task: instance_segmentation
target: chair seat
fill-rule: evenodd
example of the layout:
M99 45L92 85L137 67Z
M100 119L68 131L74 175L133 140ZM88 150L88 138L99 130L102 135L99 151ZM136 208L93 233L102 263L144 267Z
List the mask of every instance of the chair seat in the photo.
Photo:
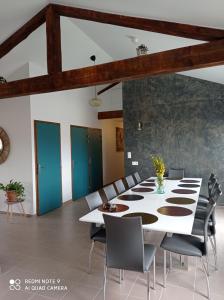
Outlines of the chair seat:
M192 256L202 257L205 254L204 245L200 238L188 235L177 234L173 234L172 237L168 237L166 234L161 244L161 247L166 250L172 252L183 255Z
M208 202L208 197L206 195L200 194L199 195L199 201L203 201Z
M93 234L95 235L91 236L91 238L94 242L95 241L103 243L106 243L106 232L104 228L99 229L96 233Z
M193 225L192 234L195 235L200 236L204 236L204 220L198 219L195 218ZM213 234L212 231L212 227L210 226L208 226L208 236L211 236Z
M149 271L151 265L153 261L156 251L156 247L153 245L149 244L145 244L144 247L144 270L145 272Z

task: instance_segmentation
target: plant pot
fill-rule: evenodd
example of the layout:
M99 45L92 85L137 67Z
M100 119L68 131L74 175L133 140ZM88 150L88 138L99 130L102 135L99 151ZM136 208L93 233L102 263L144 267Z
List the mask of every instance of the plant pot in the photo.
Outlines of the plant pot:
M7 201L11 202L15 202L17 197L16 191L6 191L6 193Z

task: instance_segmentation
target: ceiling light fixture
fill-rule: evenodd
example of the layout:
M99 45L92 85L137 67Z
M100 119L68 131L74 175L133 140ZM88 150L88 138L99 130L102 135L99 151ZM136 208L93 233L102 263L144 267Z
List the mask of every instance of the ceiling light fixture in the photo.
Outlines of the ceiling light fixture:
M4 77L0 76L0 84L4 84L7 83L6 79Z
M102 102L103 101L99 98L97 96L96 86L94 86L94 96L91 100L90 98L89 104L93 107L97 107L101 106ZM94 55L93 54L90 58L91 62L92 60L95 66L96 59L96 56Z
M140 45L136 48L137 54L138 56L142 55L146 55L147 54L149 49L148 48L146 45L142 44Z

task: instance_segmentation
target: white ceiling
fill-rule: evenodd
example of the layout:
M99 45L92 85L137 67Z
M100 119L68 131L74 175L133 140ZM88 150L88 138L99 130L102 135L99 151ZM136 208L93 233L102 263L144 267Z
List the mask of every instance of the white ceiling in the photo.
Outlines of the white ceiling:
M201 25L211 27L215 27L224 28L224 20L223 16L224 8L224 0L190 0L186 1L182 0L115 0L111 1L99 0L62 0L52 2L62 4L105 11L152 18L191 24ZM200 43L197 41L180 38L137 30L102 24L78 20L72 21L92 39L114 59L120 59L135 56L136 54L135 50L136 46L127 38L127 35L132 35L139 38L139 42L147 44L151 52L156 52L165 50ZM0 12L0 42L1 42L29 19L50 1L42 0L21 0L17 1L13 0L0 0L1 9ZM183 74L213 81L219 82L224 84L224 67L218 67L186 72Z

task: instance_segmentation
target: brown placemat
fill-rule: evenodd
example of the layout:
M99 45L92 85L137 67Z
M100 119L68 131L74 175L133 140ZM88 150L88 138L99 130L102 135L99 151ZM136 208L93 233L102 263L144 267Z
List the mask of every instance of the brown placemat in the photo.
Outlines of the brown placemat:
M147 179L144 181L149 182L155 182L155 179Z
M164 178L167 180L182 180L182 177L166 177L168 178Z
M137 212L135 213L130 213L122 216L125 217L138 217L138 216L142 217L142 223L143 225L150 224L154 223L158 221L158 217L155 215L147 213Z
M178 184L179 187L192 188L197 188L201 186L197 184L196 184Z
M132 188L131 190L135 192L150 192L155 191L151 188L144 187L141 187L137 188Z
M180 194L193 194L198 192L193 190L187 189L176 189L172 190L173 193Z
M128 194L124 195L118 196L118 199L128 201L135 201L139 200L144 199L144 196L136 194Z
M196 202L194 199L181 197L170 197L172 198L168 198L167 197L166 202L173 204L182 205L188 205L192 204Z
M98 209L98 210L102 212L115 213L127 211L129 208L129 206L121 204L116 204L116 208L114 210L110 210L110 208L103 208L103 205L99 206Z
M149 183L150 182L146 183L142 183L139 185L146 187L155 187L155 183L151 182Z
M182 207L170 206L163 206L165 207L160 207L157 211L161 214L168 216L172 216L176 217L185 216L191 215L193 213L192 210Z
M189 179L182 179L181 182L186 183L198 183L201 181Z

